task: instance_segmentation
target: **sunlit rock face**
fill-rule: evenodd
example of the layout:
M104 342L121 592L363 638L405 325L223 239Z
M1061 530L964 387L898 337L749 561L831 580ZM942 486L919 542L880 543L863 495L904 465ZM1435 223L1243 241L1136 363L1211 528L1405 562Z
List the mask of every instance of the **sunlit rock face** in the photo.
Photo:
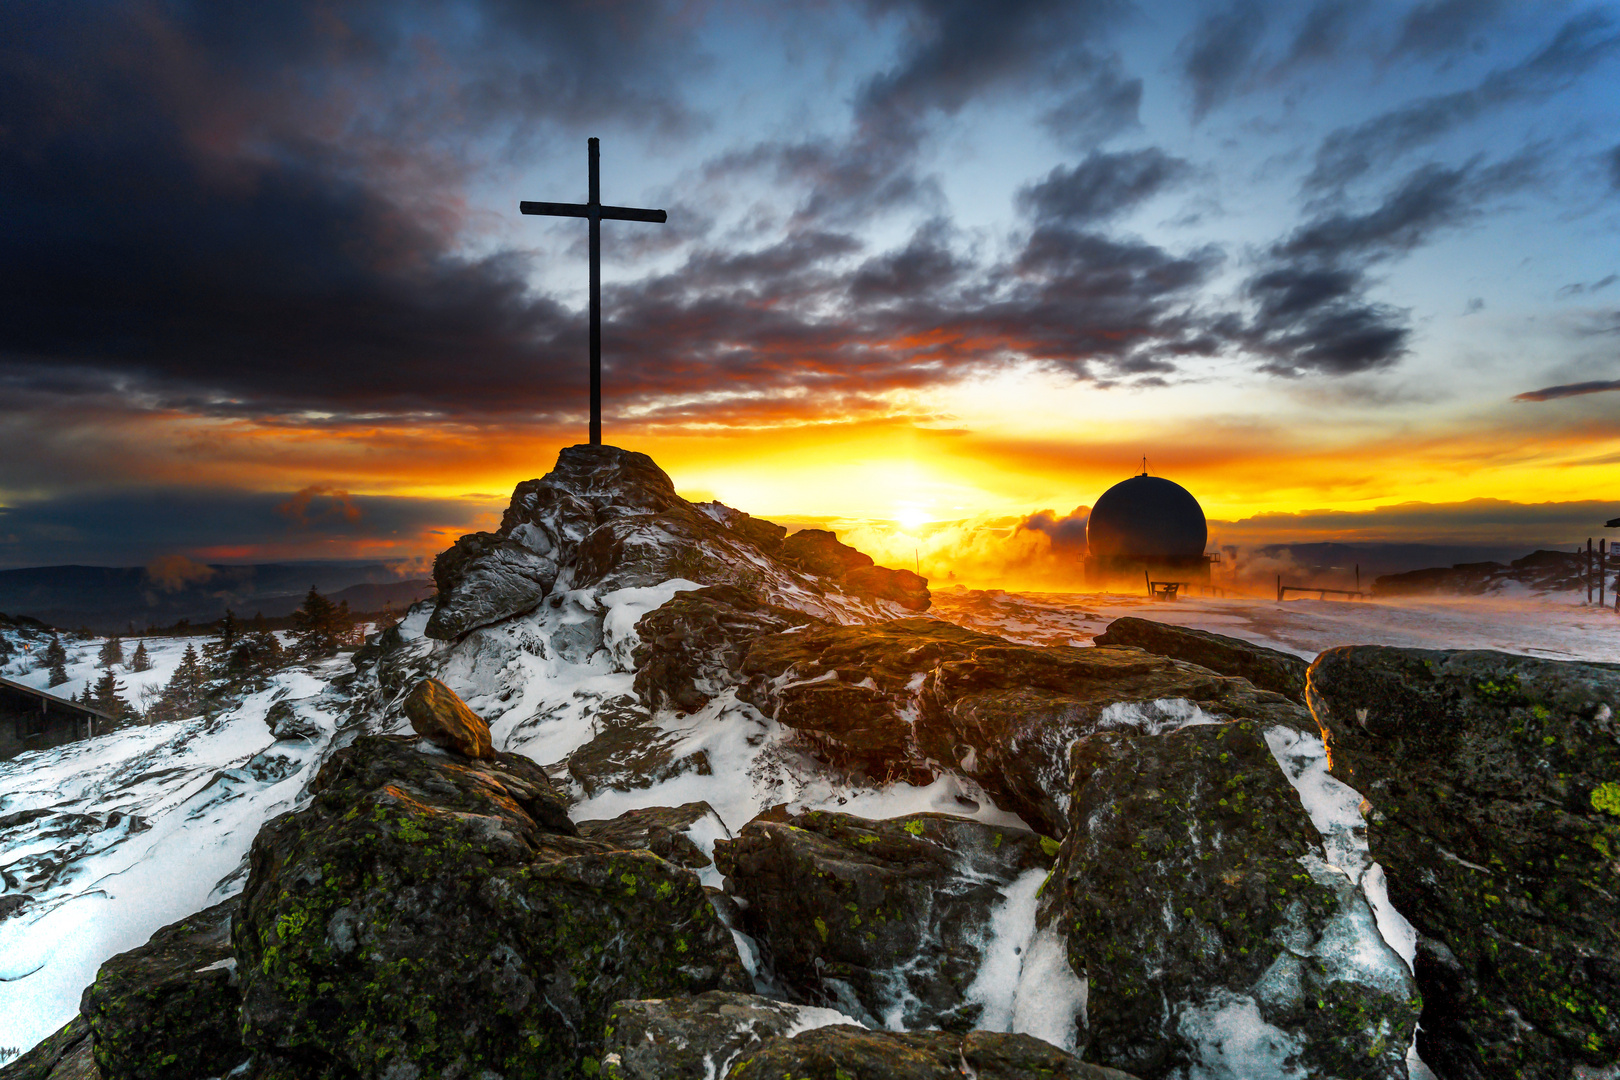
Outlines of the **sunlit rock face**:
M716 844L716 856L729 892L745 902L742 925L763 944L777 977L798 996L846 1012L871 1027L971 1029L985 1010L967 994L984 960L991 914L1015 880L1028 873L1043 878L1057 844L1022 829L997 827L936 813L878 821L843 814L814 811L777 821L754 821L733 841Z
M1308 662L1296 656L1226 635L1133 617L1124 617L1111 622L1105 631L1094 638L1095 645L1127 646L1199 665L1221 674L1246 678L1259 689L1281 694L1303 706Z
M1247 1040L1261 1044L1249 1053L1249 1068L1296 1066L1311 1076L1403 1078L1419 1001L1404 961L1381 939L1370 906L1343 870L1327 863L1319 835L1256 723L1194 724L1160 734L1102 732L1077 740L1071 748L1070 828L1041 904L1040 921L1064 935L1070 964L1088 983L1087 1058L1147 1077L1173 1076L1219 1066L1206 1058L1208 1044Z
M552 473L518 485L497 532L466 535L434 562L439 596L426 630L429 637L451 641L471 631L532 610L552 594L588 587L602 593L624 588L652 586L676 578L700 584L739 586L758 600L832 619L871 618L927 608L927 582L911 572L874 567L871 559L816 529L783 539L786 529L716 503L693 504L677 495L668 476L645 455L607 446L579 445L563 450Z
M1566 1077L1620 1062L1620 786L1620 670L1611 665L1544 661L1500 653L1352 647L1329 650L1310 669L1310 700L1330 749L1333 775L1362 791L1372 806L1367 830L1371 855L1387 869L1390 899L1417 929L1417 980L1425 1000L1418 1049L1441 1076Z

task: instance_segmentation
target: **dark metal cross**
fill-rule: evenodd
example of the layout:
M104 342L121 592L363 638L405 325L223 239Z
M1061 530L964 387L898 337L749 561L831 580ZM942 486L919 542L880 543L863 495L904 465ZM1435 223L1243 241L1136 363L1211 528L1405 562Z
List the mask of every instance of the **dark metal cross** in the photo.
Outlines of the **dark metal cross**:
M588 218L589 222L589 270L590 286L589 307L590 329L590 444L601 445L600 221L605 219L665 223L668 218L664 210L601 205L599 193L599 138L588 139L588 203L572 204L531 201L520 201L521 214Z

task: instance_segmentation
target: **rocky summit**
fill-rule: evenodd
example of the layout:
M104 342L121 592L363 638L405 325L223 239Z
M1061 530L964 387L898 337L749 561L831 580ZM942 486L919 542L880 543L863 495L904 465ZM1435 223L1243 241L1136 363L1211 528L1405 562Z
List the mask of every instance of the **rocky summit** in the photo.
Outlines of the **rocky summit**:
M812 529L795 532L717 503L690 503L645 455L583 445L565 450L552 473L519 485L498 530L463 537L435 563L439 593L351 655L270 678L205 716L20 758L45 794L0 802L0 967L51 1019L0 1073L4 1080L430 1080L602 1077L620 1080L943 1080L1494 1077L1620 1077L1620 668L1486 653L1348 647L1307 662L1231 637L1123 618L1088 646L1015 640L932 617L927 583ZM86 947L68 913L93 910L108 939L86 969L71 966Z

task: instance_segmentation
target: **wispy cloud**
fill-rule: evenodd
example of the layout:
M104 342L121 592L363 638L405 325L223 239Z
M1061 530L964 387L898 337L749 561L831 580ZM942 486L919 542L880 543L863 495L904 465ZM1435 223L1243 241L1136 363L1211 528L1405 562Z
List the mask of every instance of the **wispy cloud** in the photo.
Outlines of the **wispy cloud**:
M1603 380L1553 386L1524 392L1514 396L1513 401L1542 402L1597 393L1620 390L1620 380Z

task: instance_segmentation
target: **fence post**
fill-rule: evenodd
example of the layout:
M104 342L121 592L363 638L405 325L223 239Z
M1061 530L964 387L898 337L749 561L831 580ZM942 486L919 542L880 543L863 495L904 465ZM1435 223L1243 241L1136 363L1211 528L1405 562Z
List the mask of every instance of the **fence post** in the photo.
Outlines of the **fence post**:
M1586 550L1585 565L1586 588L1587 594L1586 601L1589 605L1592 600L1592 564L1593 560L1592 539L1588 538Z
M1598 606L1601 608L1606 606L1607 539L1599 539L1597 560L1598 570Z
M1283 598L1283 592L1281 578L1280 574L1277 575L1277 600L1280 604Z

